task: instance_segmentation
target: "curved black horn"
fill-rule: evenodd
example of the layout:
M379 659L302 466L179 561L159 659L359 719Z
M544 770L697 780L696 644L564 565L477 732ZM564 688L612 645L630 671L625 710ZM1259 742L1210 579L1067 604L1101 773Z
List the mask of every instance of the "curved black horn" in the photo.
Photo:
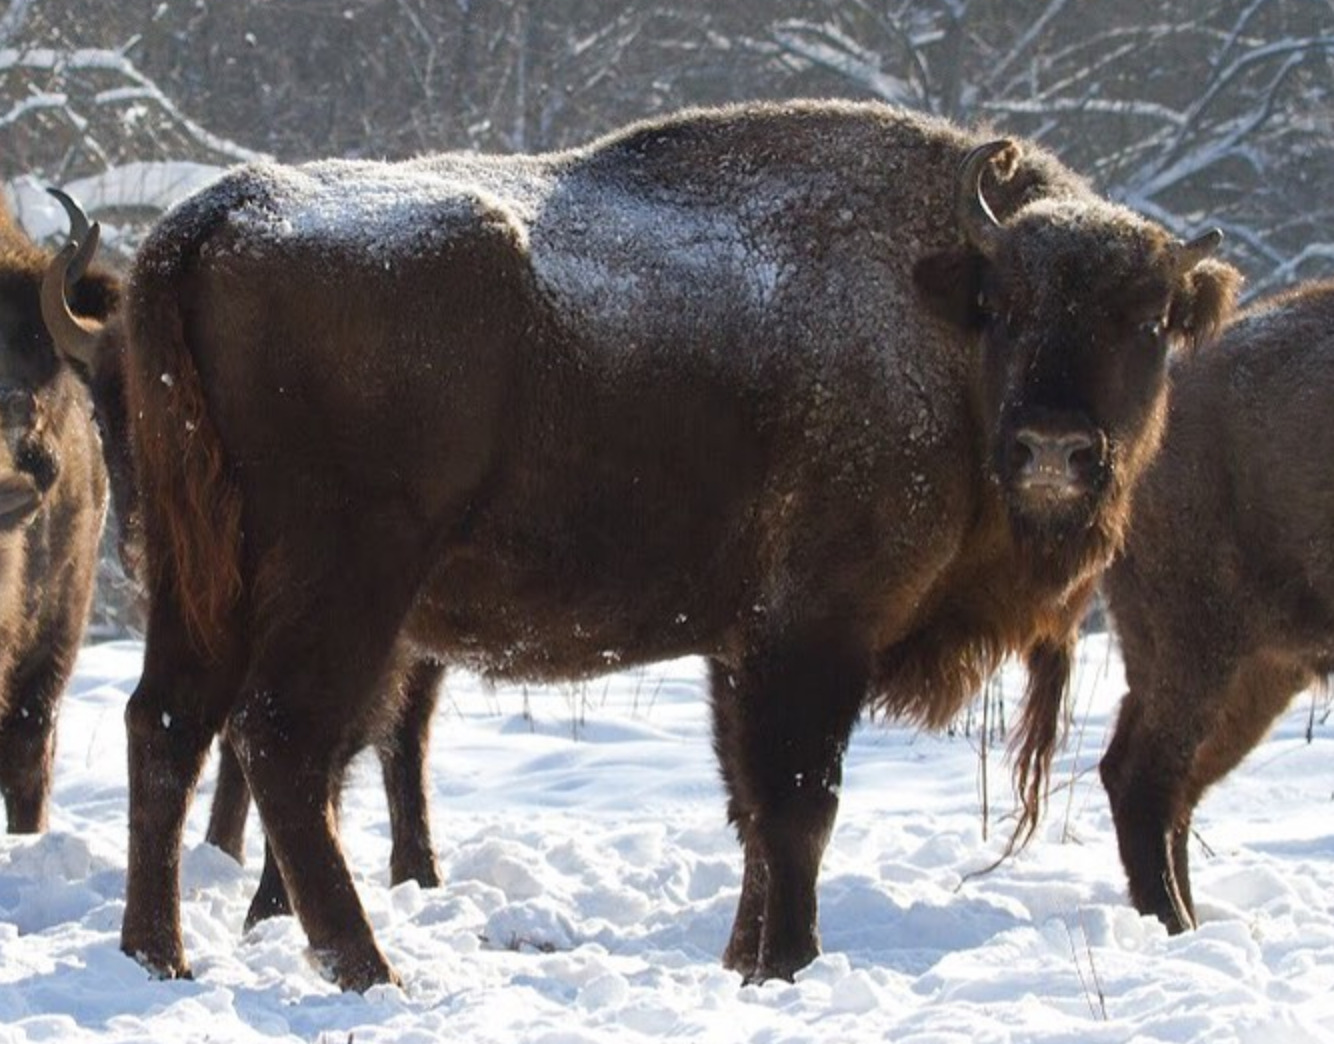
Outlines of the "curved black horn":
M999 154L1014 147L1009 139L1000 139L979 146L970 151L959 168L956 202L957 218L968 242L986 258L993 258L997 248L1000 225L982 193L981 180L986 167Z
M98 341L103 328L102 324L74 315L69 306L66 291L69 271L85 244L90 244L95 251L99 233L98 225L94 223L89 229L83 244L71 241L57 253L50 263L44 275L40 291L40 301L42 316L58 352L66 357L81 363L89 372L93 369Z
M61 189L54 187L49 187L45 190L63 206L70 223L69 239L80 246L69 267L67 277L70 287L83 276L96 250L96 240L90 242L90 221L82 207L70 196Z
M1180 243L1177 248L1177 259L1178 271L1183 274L1192 270L1203 260L1216 252L1224 237L1222 229L1214 228L1188 241Z

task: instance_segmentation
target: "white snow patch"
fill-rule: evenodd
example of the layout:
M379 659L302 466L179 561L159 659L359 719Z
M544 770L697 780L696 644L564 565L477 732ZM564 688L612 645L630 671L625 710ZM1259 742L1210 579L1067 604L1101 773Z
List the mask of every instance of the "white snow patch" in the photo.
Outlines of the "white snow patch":
M62 709L51 832L41 837L0 837L0 1041L236 1041L275 1044L465 1041L711 1042L1054 1041L1334 1042L1334 834L1330 826L1334 724L1318 725L1310 747L1302 739L1309 705L1303 699L1252 757L1203 802L1195 826L1216 854L1193 850L1194 889L1204 926L1175 939L1128 907L1107 806L1094 772L1124 683L1103 638L1086 640L1076 686L1083 740L1058 760L1056 798L1041 837L1021 855L966 883L961 875L988 865L1003 847L1007 823L992 821L989 842L981 841L976 748L967 741L879 725L859 728L850 746L839 820L823 865L820 893L824 954L792 983L747 986L719 965L739 890L741 862L712 760L704 669L694 660L611 676L581 732L570 729L571 706L562 689L526 691L532 718L521 728L524 693L454 674L432 737L432 805L444 887L388 886L388 825L374 758L355 762L341 816L343 844L379 941L406 985L343 996L310 965L305 936L292 918L273 919L243 937L240 928L259 873L261 841L253 830L244 869L202 842L213 787L210 770L190 811L182 869L183 925L195 980L161 983L119 952L126 846L123 707L136 682L142 646L124 642L84 649ZM1005 770L998 755L991 765L993 796ZM1022 678L1007 672L1006 691L1017 698Z

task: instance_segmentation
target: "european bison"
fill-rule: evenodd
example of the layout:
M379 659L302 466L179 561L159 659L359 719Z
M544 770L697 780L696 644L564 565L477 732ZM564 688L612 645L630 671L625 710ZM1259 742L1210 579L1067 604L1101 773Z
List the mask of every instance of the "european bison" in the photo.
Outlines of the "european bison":
M1164 447L1142 482L1125 546L1105 576L1106 593L1123 652L1128 686L1110 745L1100 765L1135 908L1156 915L1173 934L1196 924L1186 856L1193 811L1206 789L1238 764L1298 692L1334 668L1334 441L1329 419L1334 393L1334 282L1282 294L1250 308L1227 328L1216 347L1181 360L1171 371L1171 400Z
M38 290L49 258L19 228L6 206L0 201L0 655L0 780L10 833L38 832L46 829L58 705L81 642L91 604L99 540L106 509L107 484L91 408L82 384L56 356L42 321ZM116 305L117 284L104 273L89 270L81 281L74 307L89 314L106 316Z
M41 281L41 311L56 351L89 385L119 527L118 549L127 577L140 578L142 535L139 492L131 450L131 439L125 392L125 337L119 309L97 318L76 315L67 297L67 287L78 286L82 271L97 251L101 230L69 195L58 189L47 190L64 206L71 223L70 242L52 258ZM411 664L401 678L394 679L389 701L395 711L383 716L375 735L363 738L375 746L382 768L391 823L391 881L396 884L410 879L427 888L441 883L431 838L425 768L429 732L443 666L425 656ZM242 862L250 796L233 749L225 740L220 746L219 777L207 833L207 840ZM266 848L265 866L246 921L247 927L266 917L289 912L289 903L281 876ZM359 746L346 750L349 759Z
M687 112L628 128L580 149L542 156L433 155L402 163L346 162L241 167L179 205L146 240L130 278L129 387L152 587L144 675L129 704L131 841L122 947L162 976L188 972L179 926L179 853L184 812L211 735L227 725L312 948L346 989L396 980L365 918L336 839L334 770L347 740L378 714L379 683L410 642L453 663L505 678L568 679L689 653L708 658L717 753L745 858L742 892L724 963L753 980L790 976L818 954L815 877L834 820L845 743L863 708L940 727L1008 652L1025 657L1031 676L1016 754L1024 837L1036 823L1078 621L1096 576L1121 541L1133 485L1155 450L1164 413L1168 345L1207 336L1228 312L1237 273L1208 258L1218 234L1189 243L1101 197L1041 148L985 138L923 116L873 104L796 102Z

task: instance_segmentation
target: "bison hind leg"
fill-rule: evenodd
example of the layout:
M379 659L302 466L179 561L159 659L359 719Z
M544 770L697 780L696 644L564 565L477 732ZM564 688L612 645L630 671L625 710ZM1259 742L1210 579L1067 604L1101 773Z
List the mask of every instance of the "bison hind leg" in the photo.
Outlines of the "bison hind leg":
M867 691L870 657L836 636L772 640L748 652L734 668L716 661L711 664L711 694L716 750L729 799L728 812L742 842L745 863L742 892L723 963L752 981L791 977L819 954L816 884L820 862L832 831L841 784L843 754Z
M163 596L153 606L143 674L127 706L125 716L129 754L129 846L125 906L120 948L161 978L189 977L180 921L180 854L186 812L207 752L236 694L240 670L239 661L227 654L218 663L202 659L192 645L181 622L170 613L170 596Z

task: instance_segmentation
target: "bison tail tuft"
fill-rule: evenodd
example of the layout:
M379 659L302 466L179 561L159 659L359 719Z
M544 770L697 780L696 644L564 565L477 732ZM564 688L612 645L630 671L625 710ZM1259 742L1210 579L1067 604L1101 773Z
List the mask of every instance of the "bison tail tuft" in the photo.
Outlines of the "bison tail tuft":
M166 228L170 216L142 248L133 271L128 301L126 393L134 430L133 452L139 483L148 586L153 600L172 599L196 650L212 660L218 657L229 617L241 593L241 498L216 429L209 414L204 390L189 345L180 301L191 251ZM189 238L197 245L203 238L198 227Z

